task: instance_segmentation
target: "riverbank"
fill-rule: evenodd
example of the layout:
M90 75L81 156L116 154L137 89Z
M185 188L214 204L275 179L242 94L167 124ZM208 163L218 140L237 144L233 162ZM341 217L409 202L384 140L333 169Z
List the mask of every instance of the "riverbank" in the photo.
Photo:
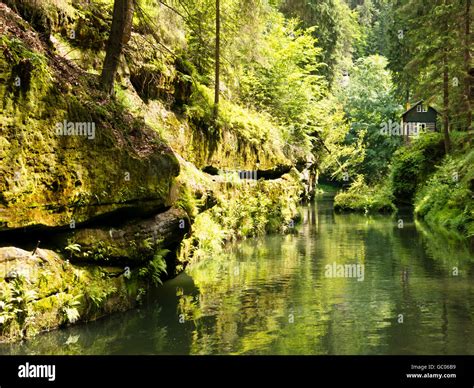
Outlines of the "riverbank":
M436 133L422 134L419 139L412 140L410 144L399 149L394 155L386 178L376 186L370 187L364 183L364 179L361 175L353 182L348 190L339 192L335 198L335 209L339 211L377 212L395 212L399 206L409 205L414 207L415 215L435 227L441 227L474 241L474 167L474 153L472 149L472 134L465 132L456 132L451 134L452 142L452 151L448 156L444 155L443 135Z
M301 221L290 234L274 234L241 240L223 247L221 253L210 255L188 266L184 272L145 295L139 308L92 322L42 334L25 342L0 345L0 354L16 354L141 355L145 354L216 355L317 355L458 354L472 354L474 338L470 316L473 299L471 280L474 258L465 242L432 230L414 219L409 213L404 213L405 227L400 230L392 216L378 214L334 214L331 195L320 195L315 203L300 208ZM364 265L364 279L360 282L357 277L326 277L327 266L338 265ZM458 274L452 274L455 266Z

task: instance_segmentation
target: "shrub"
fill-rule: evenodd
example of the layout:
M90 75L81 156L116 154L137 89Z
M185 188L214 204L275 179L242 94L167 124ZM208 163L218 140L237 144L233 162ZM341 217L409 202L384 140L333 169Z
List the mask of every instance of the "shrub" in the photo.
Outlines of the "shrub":
M426 185L417 193L415 200L415 212L418 216L423 217L429 222L443 226L449 229L455 230L468 237L474 236L474 208L473 204L474 174L474 150L463 154L446 157L439 168L428 181Z
M334 199L334 209L337 211L362 211L366 213L371 212L392 212L396 210L390 190L386 183L372 187L367 186L362 176L360 174L347 191L338 193Z
M408 146L401 148L395 152L392 162L390 177L390 183L393 195L396 203L412 203L413 198L417 189L428 177L435 169L436 162L439 162L444 155L444 146L441 134L437 133L429 133L421 136Z

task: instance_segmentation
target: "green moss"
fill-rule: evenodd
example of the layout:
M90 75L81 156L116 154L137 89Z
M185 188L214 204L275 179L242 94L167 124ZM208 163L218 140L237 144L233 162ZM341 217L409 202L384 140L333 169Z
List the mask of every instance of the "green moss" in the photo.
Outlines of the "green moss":
M113 5L111 1L95 1L87 3L74 3L75 9L74 24L69 31L64 25L60 31L65 38L69 38L69 41L72 45L88 52L96 52L104 49L108 38L112 16L112 7ZM70 37L73 30L74 32L73 38Z
M288 158L283 153L284 143L280 126L274 123L269 115L244 108L226 99L222 99L219 106L219 114L217 122L213 119L213 103L212 90L205 86L197 84L185 110L186 115L193 125L194 131L194 137L197 143L207 145L200 154L200 148L193 143L193 148L201 157L194 162L200 166L212 165L217 166L230 167L237 163L243 168L271 168L277 165L285 165L289 164Z
M0 262L8 261L8 265L2 265L0 273L0 340L12 341L21 338L33 336L37 333L80 321L94 320L103 315L116 311L122 311L131 307L136 303L137 289L144 286L136 271L132 270L131 275L125 278L123 268L106 268L90 266L77 266L64 261L61 256L51 251L39 249L34 257L28 252L12 247L0 249Z
M2 121L5 125L1 140L8 148L2 148L0 172L6 179L1 181L2 202L7 210L2 212L0 224L16 227L39 224L54 226L69 224L73 218L77 223L87 220L92 216L109 212L125 206L128 202L146 198L163 203L167 202L172 178L179 173L178 162L172 152L154 132L140 118L130 115L121 104L113 100L102 101L103 97L99 92L89 88L88 82L81 79L74 89L62 94L57 90L69 86L60 83L52 87L47 85L51 83L50 75L55 73L48 65L43 55L29 49L18 39L2 36L2 46L10 53L8 59L0 60L0 73L5 79L15 80L15 67L20 57L30 61L32 67L26 91L18 94L12 83L2 86ZM65 120L71 122L93 122L96 128L95 139L89 139L77 136L57 136L54 127Z
M36 99L31 97L43 94L47 88L47 84L51 81L51 73L48 67L46 58L42 53L29 49L19 38L7 36L2 36L0 39L0 48L4 53L0 60L0 77L5 80L0 87L0 102L4 111L15 110L17 115L19 114L18 110L29 110L37 105ZM18 115L23 121L27 116ZM18 124L20 120L14 120L15 124Z

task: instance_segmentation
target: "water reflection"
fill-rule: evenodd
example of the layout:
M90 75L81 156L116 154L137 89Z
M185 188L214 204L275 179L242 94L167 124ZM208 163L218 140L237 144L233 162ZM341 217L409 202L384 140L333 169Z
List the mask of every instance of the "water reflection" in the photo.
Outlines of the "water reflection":
M303 208L303 222L292 235L267 237L238 243L223 254L203 261L149 295L148 301L141 309L110 317L101 321L46 334L24 344L0 347L1 353L67 354L474 354L474 292L473 281L474 257L463 242L439 233L434 234L425 225L414 221L409 213L390 216L334 215L330 197L324 197L314 206ZM364 279L325 277L325 267L334 263L365 265ZM403 221L403 228L397 228L400 217Z

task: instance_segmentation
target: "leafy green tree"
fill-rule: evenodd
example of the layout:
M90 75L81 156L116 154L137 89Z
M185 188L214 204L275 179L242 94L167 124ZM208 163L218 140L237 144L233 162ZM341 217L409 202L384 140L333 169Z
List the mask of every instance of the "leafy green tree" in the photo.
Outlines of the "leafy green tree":
M382 131L383 128L392 126L399 121L399 115L401 111L401 107L394 98L393 85L390 72L387 68L387 58L377 55L358 59L351 73L349 85L340 91L339 96L347 117L351 126L345 140L348 144L352 144L360 142L365 150L365 159L356 170L356 173L364 174L370 181L374 182L386 173L391 155L401 143L401 136L387 134Z
M261 43L259 57L257 61L248 64L241 77L241 98L244 103L252 106L261 111L266 111L272 114L282 125L288 129L288 140L299 141L306 139L305 135L312 129L316 120L314 108L314 103L323 97L326 89L324 79L316 74L320 65L314 60L319 54L321 50L315 46L315 40L311 34L311 30L298 29L295 20L286 21L280 13L274 13L271 21L271 25Z
M470 65L470 53L472 49L470 42L470 0L435 0L428 6L415 0L399 0L393 3L393 32L390 36L389 53L390 67L394 73L394 78L397 85L399 98L406 101L423 99L436 106L441 107L446 149L449 149L450 140L449 135L449 129L462 129L469 128L471 124L471 108L469 99L470 79L468 73Z
M283 0L280 6L283 13L288 16L299 18L302 22L302 26L306 28L314 27L313 34L316 38L318 42L318 46L322 49L319 60L326 65L319 69L319 74L323 75L331 85L341 69L339 65L352 55L353 43L357 36L357 19L343 0Z
M315 123L315 132L312 133L313 144L313 148L319 170L332 179L339 181L348 181L355 176L365 158L365 147L363 143L363 136L359 137L356 142L347 142L346 139L350 130L350 125L346 117L343 104L333 95L329 95L317 103L315 107L317 119Z

